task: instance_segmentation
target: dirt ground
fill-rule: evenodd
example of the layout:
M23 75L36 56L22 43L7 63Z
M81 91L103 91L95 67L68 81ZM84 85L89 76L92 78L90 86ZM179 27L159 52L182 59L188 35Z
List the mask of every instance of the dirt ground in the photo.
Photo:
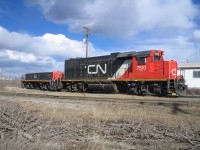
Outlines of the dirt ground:
M10 96L0 95L0 150L56 150L79 149L137 149L147 149L145 150L154 149L200 149L200 110L199 106L187 106L154 104L134 103L103 102L91 101L76 101L68 99L36 98L32 97ZM87 94L90 96L96 96L119 97L131 98L131 95L94 94ZM37 90L27 90L14 87L8 87L3 89L12 92L20 91L35 92L42 92ZM151 99L160 99L155 97L151 97ZM78 93L78 95L83 95L83 93ZM140 97L141 99L145 99L145 97ZM75 93L70 94L75 95Z

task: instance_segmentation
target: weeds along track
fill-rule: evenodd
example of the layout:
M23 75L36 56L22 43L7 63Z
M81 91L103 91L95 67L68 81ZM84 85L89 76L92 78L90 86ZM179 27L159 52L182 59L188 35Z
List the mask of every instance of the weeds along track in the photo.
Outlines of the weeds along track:
M0 91L0 95L9 96L31 97L32 97L56 99L60 101L58 102L65 103L64 99L68 100L77 101L89 101L106 102L111 103L109 102L126 103L131 103L148 104L173 106L174 105L180 105L191 106L200 107L200 97L198 96L190 96L178 98L165 98L161 97L145 96L134 96L133 98L129 97L107 97L102 94L101 96L95 97L95 95L91 96L89 96L85 93L83 93L83 95L79 96L81 95L65 95L50 93L34 93L20 92Z
M0 92L0 150L37 150L41 149L46 150L86 149L144 149L148 150L153 149L157 150L164 149L192 149L196 150L200 148L200 111L199 106L200 100L197 98L179 98L147 97L118 94L94 94L55 92L19 89L13 88L12 91Z
M200 101L200 95L190 95L186 96L182 96L182 98L198 98Z

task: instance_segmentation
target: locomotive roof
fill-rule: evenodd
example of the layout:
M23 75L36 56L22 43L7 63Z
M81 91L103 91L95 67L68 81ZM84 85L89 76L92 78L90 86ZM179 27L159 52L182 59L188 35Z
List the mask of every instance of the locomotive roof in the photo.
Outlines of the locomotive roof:
M140 51L136 52L138 51L134 51L119 53L112 53L109 55L97 56L93 57L89 57L88 59L92 59L95 58L95 59L99 57L100 58L104 56L105 57L113 56L119 58L123 58L134 57L132 56L137 57L145 57L149 56L152 51L153 50L148 50L146 51ZM68 60L75 60L84 59L86 58L82 58L78 57L76 58L71 58Z
M134 51L130 52L120 53L117 55L117 58L130 57L134 57L132 56L139 57L145 57L149 55L150 55L150 54L152 50L147 50L149 51L140 51L138 52Z
M135 54L133 53L136 53L136 51L131 51L133 52L129 52L119 53L117 56L117 58L130 57L131 57Z

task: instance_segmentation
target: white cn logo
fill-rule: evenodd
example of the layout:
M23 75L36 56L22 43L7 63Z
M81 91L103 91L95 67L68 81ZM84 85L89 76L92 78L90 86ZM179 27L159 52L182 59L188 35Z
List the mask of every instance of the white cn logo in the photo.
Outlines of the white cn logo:
M107 64L104 64L104 69L98 64L96 65L88 65L88 74L98 74L100 70L103 74L106 74L107 70ZM92 70L92 71L91 72L91 70Z

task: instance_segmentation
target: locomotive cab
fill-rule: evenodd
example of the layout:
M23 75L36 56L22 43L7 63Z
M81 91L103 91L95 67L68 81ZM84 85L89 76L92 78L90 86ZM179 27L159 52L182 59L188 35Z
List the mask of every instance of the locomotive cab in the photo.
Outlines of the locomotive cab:
M141 79L147 80L145 79L154 80L161 80L172 79L176 79L177 77L177 62L172 60L170 61L164 61L163 57L164 53L164 51L160 50L151 50L153 51L149 51L141 52L137 53L132 59L133 64L132 67L133 72L132 73L130 77L129 75L129 78L134 79Z
M177 62L172 60L168 61L164 61L163 57L164 53L164 51L160 50L149 50L151 51L136 52L132 57L132 64L129 66L132 68L127 69L127 70L124 75L117 79L122 80L129 80L132 89L135 88L133 91L139 91L134 93L142 93L141 91L144 91L144 93L156 93L164 95L168 94L169 95L184 95L185 87L185 82L183 78L182 77L180 81L180 77L177 74Z
M133 79L148 80L160 80L165 78L164 73L164 65L163 56L164 52L160 50L153 50L149 51L139 52L134 56L133 56L132 60L133 64L132 68L133 72L132 76L129 77Z

